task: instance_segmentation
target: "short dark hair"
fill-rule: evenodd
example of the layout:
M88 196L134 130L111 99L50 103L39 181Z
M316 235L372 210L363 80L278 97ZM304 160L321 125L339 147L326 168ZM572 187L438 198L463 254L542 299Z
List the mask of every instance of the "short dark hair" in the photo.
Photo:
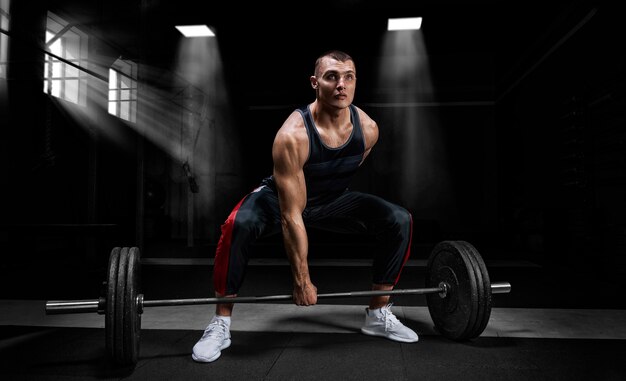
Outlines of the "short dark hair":
M340 62L353 61L354 63L354 59L348 54L342 51L338 50L329 50L324 53L318 57L315 63L314 71L314 75L317 75L317 71L320 64L323 58L328 57L329 57L336 60Z

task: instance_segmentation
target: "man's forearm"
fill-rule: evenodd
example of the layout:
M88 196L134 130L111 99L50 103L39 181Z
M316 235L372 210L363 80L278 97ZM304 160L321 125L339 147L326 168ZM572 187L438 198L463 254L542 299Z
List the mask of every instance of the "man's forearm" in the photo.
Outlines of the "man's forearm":
M282 227L286 253L290 262L293 276L294 284L298 286L303 286L311 281L310 280L308 265L308 237L303 222L301 218L284 221Z

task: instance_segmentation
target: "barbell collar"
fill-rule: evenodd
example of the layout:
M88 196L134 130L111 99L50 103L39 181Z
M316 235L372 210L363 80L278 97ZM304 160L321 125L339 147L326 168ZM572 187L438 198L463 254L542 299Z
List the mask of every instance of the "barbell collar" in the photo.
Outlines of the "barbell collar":
M98 306L97 313L101 315L105 315L106 313L106 297L100 297L98 300Z

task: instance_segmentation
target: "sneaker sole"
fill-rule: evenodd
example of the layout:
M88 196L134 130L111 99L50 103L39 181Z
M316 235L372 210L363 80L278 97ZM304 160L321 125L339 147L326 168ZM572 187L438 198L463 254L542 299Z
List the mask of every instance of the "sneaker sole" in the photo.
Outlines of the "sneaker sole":
M197 362L201 362L206 363L212 362L218 359L221 355L221 351L227 348L231 345L231 339L229 339L224 342L220 348L220 352L219 350L214 356L209 358L199 357L192 353L192 359Z
M391 335L381 333L374 331L370 331L362 327L361 331L362 333L367 335L381 337L389 339L395 341L400 342L411 343L419 341L419 337L415 339L404 338L402 337Z

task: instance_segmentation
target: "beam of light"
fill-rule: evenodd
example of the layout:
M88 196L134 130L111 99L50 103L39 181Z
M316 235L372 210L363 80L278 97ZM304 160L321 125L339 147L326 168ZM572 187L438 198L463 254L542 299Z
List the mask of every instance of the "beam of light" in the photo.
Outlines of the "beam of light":
M407 207L421 214L419 218L428 218L439 219L437 212L452 206L450 200L449 177L447 169L445 148L436 107L422 107L418 105L436 103L426 47L421 31L399 31L401 32L386 33L384 37L378 75L378 86L381 96L381 103L395 107L377 108L376 112L382 118L380 135L384 134L385 145L391 152L387 157L392 160L394 171L391 181L396 184L391 188L399 189L399 199ZM386 163L386 168L379 169L387 172L390 164Z
M130 141L122 129L130 127L161 149L176 162L181 165L193 155L198 163L193 170L203 174L213 172L209 169L214 152L208 151L215 148L215 131L209 131L213 126L217 130L221 130L221 138L233 133L227 128L233 124L228 93L223 78L221 58L215 44L202 45L202 40L186 40L179 51L177 72L149 66L144 64L140 66L138 84L139 90L136 123L126 122L108 113L108 83L101 79L107 77L108 67L114 62L99 62L97 67L92 67L92 72L98 73L98 77L88 77L88 106L80 106L51 96L55 105L85 128L112 141L117 145L133 150L134 141Z
M388 31L412 30L417 30L421 29L422 17L416 17L412 18L392 18L388 19Z
M225 79L223 64L217 39L180 39L175 64L173 86L181 89L172 100L181 106L179 139L176 143L179 148L178 160L182 163L188 163L200 188L200 193L195 195L193 199L195 207L186 214L195 214L197 220L211 220L210 215L214 212L218 197L216 182L220 173L239 173L238 168L240 155L232 142L237 140L229 94Z
M217 42L213 39L182 39L179 44L174 71L175 75L172 79L172 87L180 89L171 100L180 105L183 130L184 153L179 155L179 160L184 163L190 155L196 155L200 162L195 166L203 171L202 173L208 174L209 170L207 166L212 162L208 146L202 147L202 144L209 144L214 148L215 139L218 136L207 135L212 125L219 125L220 134L230 134L234 133L226 127L232 123L227 111L231 108L228 91L224 78L223 66ZM212 135L218 131L211 131Z
M214 37L215 35L213 31L209 27L205 25L185 25L187 26L179 25L174 27L181 32L184 36L189 38L194 37Z
M128 152L135 152L136 140L129 133L129 128L145 138L170 158L170 170L171 190L181 205L185 205L184 196L190 187L182 164L188 163L200 191L192 197L193 221L212 222L217 200L216 181L220 174L235 174L240 172L238 147L234 142L238 137L233 129L234 123L228 91L224 81L223 66L216 39L182 39L178 49L175 69L165 69L139 63L138 72L138 99L136 123L126 122L108 113L108 82L104 81L114 60L96 62L97 58L92 59L92 70L98 73L97 77L89 77L87 106L79 106L51 96L52 101L66 116L70 116L88 132L107 140ZM169 205L172 220L184 221L189 210L175 210L175 206Z

